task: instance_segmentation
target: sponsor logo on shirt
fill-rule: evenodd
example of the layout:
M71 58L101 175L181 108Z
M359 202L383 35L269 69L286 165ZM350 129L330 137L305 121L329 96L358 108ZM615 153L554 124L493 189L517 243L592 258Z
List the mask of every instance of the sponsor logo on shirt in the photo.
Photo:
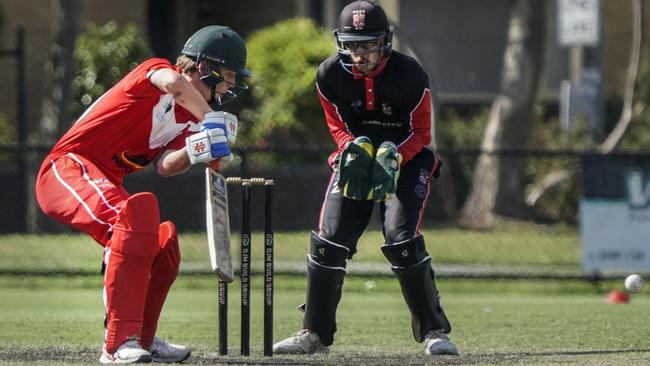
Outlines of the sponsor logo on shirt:
M112 155L112 159L118 167L122 168L127 174L143 169L154 159L144 154L140 155L129 155L128 152L130 150L126 150L121 153Z
M391 121L368 120L362 120L361 123L362 125L369 126L390 127L401 127L402 125L400 122L396 121L395 122Z

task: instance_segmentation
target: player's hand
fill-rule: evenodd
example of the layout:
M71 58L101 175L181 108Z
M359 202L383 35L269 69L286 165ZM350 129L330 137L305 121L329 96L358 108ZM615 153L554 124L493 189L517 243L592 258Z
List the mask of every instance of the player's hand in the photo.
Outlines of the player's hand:
M219 128L223 129L228 142L232 144L236 141L238 126L238 120L236 116L230 113L222 111L212 111L207 113L206 113L200 127L200 131L204 131Z
M396 189L400 171L400 166L402 158L398 152L395 144L389 141L385 141L378 148L374 163L372 166L371 179L371 185L369 198L377 202L381 202L389 199Z
M219 171L229 165L234 159L234 155L231 153L230 155L215 159L209 162L208 165L211 168L217 171Z
M361 136L350 142L348 144L342 152L340 159L338 172L338 185L342 190L344 197L357 200L364 200L368 199L370 187L370 176L374 153L374 148L370 139L364 136Z

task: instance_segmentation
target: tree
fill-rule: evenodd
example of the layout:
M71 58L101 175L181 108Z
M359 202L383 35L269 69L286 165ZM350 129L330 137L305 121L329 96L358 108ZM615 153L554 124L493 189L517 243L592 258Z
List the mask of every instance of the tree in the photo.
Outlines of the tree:
M75 44L78 33L81 8L80 0L56 0L51 3L52 8L51 39L48 59L45 65L45 89L47 93L43 99L41 109L42 116L39 125L41 144L52 145L67 127L70 119L72 92L72 82L74 75L74 61L73 57Z
M623 140L634 118L642 115L650 98L647 86L650 65L646 65L639 81L637 78L639 71L641 48L643 37L645 5L643 0L632 0L631 17L632 35L631 40L629 61L624 85L622 112L615 126L602 143L598 146L597 151L603 154L608 154L613 152ZM534 185L526 199L527 205L531 207L550 189L575 176L578 172L573 169L564 169L551 172L540 181ZM633 130L633 136L627 136L629 140L643 140L650 141L645 126L640 127L634 126ZM639 100L635 106L635 87L637 83L640 90ZM635 127L643 131L634 131Z
M85 32L78 38L74 56L77 71L73 84L72 117L76 118L98 98L121 79L124 75L133 69L138 63L151 56L151 51L145 38L140 35L136 25L131 22L120 26L112 20L101 26L90 24Z
M317 27L312 20L304 18L292 18L255 32L247 38L247 47L249 52L248 65L253 72L250 82L252 89L252 101L249 108L241 112L242 119L247 122L241 125L240 135L244 144L263 147L268 146L279 147L289 145L322 146L324 142L331 143L315 87L317 67L325 59L335 53L334 40L331 33Z
M499 154L500 151L523 149L528 141L532 123L534 103L541 76L545 34L545 5L543 0L516 0L511 11L507 45L504 53L503 70L500 93L492 104L489 120L484 132L482 143L482 153L479 157L468 198L463 207L458 221L461 226L472 228L488 228L493 226L498 215L520 216L526 208L524 199L525 183L525 161L520 158Z

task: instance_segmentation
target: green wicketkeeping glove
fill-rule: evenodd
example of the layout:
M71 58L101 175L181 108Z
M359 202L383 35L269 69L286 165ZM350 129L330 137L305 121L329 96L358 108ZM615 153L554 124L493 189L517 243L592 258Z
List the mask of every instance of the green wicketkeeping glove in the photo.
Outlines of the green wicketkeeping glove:
M395 144L389 141L385 141L379 146L372 169L371 176L371 188L369 198L377 202L381 202L389 199L396 189L399 176L400 168L402 157L398 152Z
M360 136L349 143L342 152L339 164L338 175L338 185L341 189L344 197L357 200L364 200L368 199L370 188L370 179L371 169L373 164L374 148L370 139L364 136Z

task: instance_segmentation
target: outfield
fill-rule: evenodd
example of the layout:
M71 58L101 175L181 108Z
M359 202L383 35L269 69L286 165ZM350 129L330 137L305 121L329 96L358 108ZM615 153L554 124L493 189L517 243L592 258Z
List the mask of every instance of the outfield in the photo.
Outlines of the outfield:
M444 304L454 326L453 338L462 352L460 357L445 356L433 359L424 355L421 347L412 340L408 314L395 281L391 279L376 279L354 276L347 279L339 313L339 329L332 352L328 356L302 357L276 357L267 360L262 356L261 285L259 277L254 281L251 348L254 356L249 360L238 356L238 318L235 312L239 304L236 296L230 297L230 340L232 356L223 359L216 356L216 296L214 279L201 276L181 276L174 288L162 318L159 333L173 341L192 345L196 351L190 364L239 363L248 362L274 364L496 364L510 364L647 365L650 361L650 342L647 331L650 297L646 294L635 295L628 305L605 305L602 294L594 293L588 284L572 281L554 282L482 280L440 280ZM101 342L103 320L99 278L61 277L2 276L0 280L0 363L23 364L75 364L95 362ZM302 315L294 308L304 299L304 281L302 277L280 276L276 278L275 338L285 337L298 328ZM231 294L236 295L237 287L233 285Z
M433 358L424 354L421 345L414 342L410 330L409 317L396 280L390 277L347 276L339 313L339 332L329 355L263 358L262 353L262 305L261 276L254 276L252 298L252 358L238 357L238 287L235 283L230 290L230 356L223 358L216 355L217 338L216 281L214 277L184 270L173 288L161 321L159 334L175 342L192 345L196 352L188 364L237 364L418 365L422 364L459 365L543 365L560 364L583 365L650 365L650 340L647 335L650 318L650 290L634 295L629 305L607 305L602 302L608 290L622 287L622 280L603 281L598 288L586 281L568 280L439 279L444 307L453 324L452 338L462 353L460 357L446 356ZM97 364L102 334L101 278L97 272L99 251L83 237L69 236L70 240L61 240L60 236L22 237L0 237L0 295L0 363L18 365ZM303 276L278 275L276 279L274 339L278 340L299 329L301 314L294 308L305 300L305 280ZM531 265L567 266L576 267L580 255L572 242L559 240L555 252L564 247L565 256L552 253L541 259L531 254L516 256ZM199 253L192 252L192 240L185 240L191 244L182 249L188 264L203 265ZM22 274L62 266L70 272L79 269L88 274ZM489 233L480 239L490 244ZM469 258L477 254L465 248ZM295 254L297 259L305 257L303 252ZM39 250L44 247L66 250ZM517 259L500 257L513 263ZM530 247L529 253L542 250Z

